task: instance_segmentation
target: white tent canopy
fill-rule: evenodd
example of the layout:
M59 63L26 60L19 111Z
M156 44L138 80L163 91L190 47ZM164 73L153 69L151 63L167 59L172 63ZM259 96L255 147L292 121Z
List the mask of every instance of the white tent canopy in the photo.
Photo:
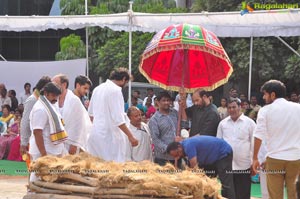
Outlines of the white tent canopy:
M103 27L108 27L114 30L121 31L119 30L128 31L129 29L129 17L132 17L132 31L156 32L172 24L185 23L198 24L213 32L219 37L255 37L278 36L300 36L300 9L291 9L287 10L257 11L240 16L240 12L226 12L210 13L206 12L200 13L183 13L161 14L152 14L133 12L129 11L126 13L103 15L57 16L0 16L0 31L14 31L18 32L23 31L44 31L48 29L64 29L68 28L73 29L96 26Z

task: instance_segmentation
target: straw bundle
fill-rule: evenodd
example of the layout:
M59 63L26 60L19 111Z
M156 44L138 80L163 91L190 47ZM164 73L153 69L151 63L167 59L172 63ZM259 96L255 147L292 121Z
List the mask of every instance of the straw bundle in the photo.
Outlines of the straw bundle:
M142 198L146 197L157 198L193 198L197 199L212 198L223 198L219 195L220 185L216 179L211 179L201 172L196 172L192 170L176 170L173 166L169 164L163 167L147 161L137 163L135 162L118 163L114 162L106 162L98 158L90 156L86 153L82 153L78 155L68 155L62 158L51 156L47 156L40 158L31 165L31 171L36 172L36 175L40 177L42 181L37 181L29 184L29 188L33 191L44 193L53 193L57 190L56 194L69 194L81 196L87 196L95 198L106 198L111 195L111 198Z

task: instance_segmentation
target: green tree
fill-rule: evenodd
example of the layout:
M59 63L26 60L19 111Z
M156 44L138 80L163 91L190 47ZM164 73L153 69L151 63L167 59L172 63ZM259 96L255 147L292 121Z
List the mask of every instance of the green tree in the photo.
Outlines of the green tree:
M80 36L74 35L76 34L71 34L70 36L64 37L60 40L60 51L56 53L55 58L57 60L66 60L73 59L84 58L86 53L85 46L85 45L81 39Z
M108 77L110 72L112 68L117 67L128 67L129 39L128 41L129 33L124 31L118 38L107 41L105 45L98 49L99 61L99 65L96 69L96 72L100 74L104 77ZM153 37L154 33L133 32L132 35L132 73L134 77L134 81L145 81L145 78L139 73L138 68L140 57L145 49L146 45L151 39Z

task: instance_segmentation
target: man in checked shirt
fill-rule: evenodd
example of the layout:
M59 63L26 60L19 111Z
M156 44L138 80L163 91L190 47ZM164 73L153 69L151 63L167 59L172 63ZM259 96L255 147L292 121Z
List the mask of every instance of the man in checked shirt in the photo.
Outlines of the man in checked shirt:
M177 141L181 141L180 137L176 137L176 131L177 127L178 115L177 111L171 108L171 97L169 93L163 90L157 97L159 109L151 118L149 122L149 126L154 147L154 162L162 166L169 162L173 164L175 163L174 158L168 154L166 150L168 145L172 142ZM178 165L180 168L180 161Z

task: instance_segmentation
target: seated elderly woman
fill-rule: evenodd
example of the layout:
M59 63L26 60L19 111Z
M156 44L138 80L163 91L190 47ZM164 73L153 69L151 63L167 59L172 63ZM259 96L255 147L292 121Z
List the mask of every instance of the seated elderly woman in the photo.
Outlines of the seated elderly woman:
M8 157L9 153L19 149L12 149L15 148L19 144L17 140L19 136L19 131L21 116L21 112L18 110L15 111L15 115L10 114L10 107L5 105L1 108L3 108L3 116L0 119L4 125L8 125L6 132L3 132L0 137L0 159L5 159ZM11 158L14 160L22 160L20 159L21 155L16 158ZM5 120L1 119L4 115L4 119ZM12 145L16 145L13 148ZM14 143L16 144L11 144Z

